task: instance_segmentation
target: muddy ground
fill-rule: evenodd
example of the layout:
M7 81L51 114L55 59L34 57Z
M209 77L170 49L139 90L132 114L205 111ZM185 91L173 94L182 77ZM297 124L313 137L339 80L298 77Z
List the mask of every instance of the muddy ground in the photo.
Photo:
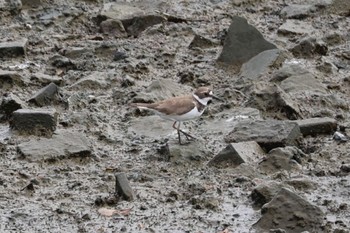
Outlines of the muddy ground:
M312 73L324 89L325 98L306 89L290 95L301 111L297 119L316 117L329 117L336 120L341 133L349 135L350 59L350 4L347 0L319 1L320 7L297 19L312 25L313 31L308 35L323 40L328 52L321 54L314 50L307 56L299 56L291 50L305 34L291 35L277 32L286 19L281 12L284 7L294 4L315 4L314 1L215 0L209 1L116 1L137 8L141 11L164 18L161 22L131 35L116 26L103 32L100 25L106 18L100 13L107 1L92 0L0 1L1 13L0 42L27 40L25 56L1 57L0 70L15 72L20 78L9 86L3 85L0 99L13 94L21 101L21 107L27 109L39 107L27 101L42 88L53 81L60 88L55 100L39 108L53 108L58 112L57 132L65 130L87 136L90 151L88 156L49 158L51 157L23 158L19 146L39 143L44 137L33 135L23 135L9 129L9 118L0 123L0 232L262 232L252 226L262 217L261 207L255 207L250 195L255 187L268 181L285 182L297 180L312 184L312 188L294 188L294 192L323 211L325 220L320 223L323 232L349 232L350 225L349 202L350 142L339 143L332 138L334 132L304 137L299 147L307 156L298 169L264 173L258 169L258 161L233 167L208 166L208 162L227 145L224 139L240 118L294 120L282 113L257 108L249 99L252 93L265 85L282 64L270 67L263 77L244 87L238 87L239 72L223 67L217 63L227 31L234 15L242 17L259 30L265 38L287 54L283 64L296 64ZM140 101L149 102L176 95L185 94L202 85L212 85L215 94L225 99L226 103L212 102L201 118L182 125L198 139L185 146L178 146L176 133L171 126L171 122L164 121L150 113L130 108L127 103ZM115 175L118 171L126 173L134 193L134 201L127 201L115 196ZM212 41L207 47L188 48L196 34ZM97 211L102 207L120 211L109 218ZM230 119L230 125L220 124L220 119ZM166 144L171 152L163 152Z

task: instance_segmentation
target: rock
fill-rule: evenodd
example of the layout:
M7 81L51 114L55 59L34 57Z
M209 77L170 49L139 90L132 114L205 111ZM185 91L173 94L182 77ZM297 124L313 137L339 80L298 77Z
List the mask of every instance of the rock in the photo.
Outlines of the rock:
M11 129L18 131L20 134L24 134L44 136L51 136L56 129L58 114L55 109L20 109L12 112L12 117L10 121L10 125Z
M289 147L284 147L276 148L270 151L264 160L258 166L260 170L267 174L270 174L278 172L285 170L285 171L300 170L300 165L302 162L302 157L305 157L305 154L299 149L295 147L287 146Z
M70 86L71 89L78 89L82 88L87 89L94 89L92 90L100 89L104 89L110 86L111 82L114 81L112 76L114 75L112 74L103 72L95 71L89 75L79 80Z
M284 60L284 57L282 53L279 49L273 49L271 50L267 50L262 52L255 56L245 63L242 66L240 70L239 78L235 83L237 87L237 85L242 85L248 83L249 83L268 73L271 67L279 67Z
M63 51L63 55L68 58L70 59L74 59L83 58L85 54L86 55L92 56L93 52L94 54L94 49L90 48L80 47L71 47L69 48L68 48Z
M30 78L31 81L35 81L40 83L44 85L47 85L51 83L54 83L59 86L63 84L63 79L61 77L49 75L41 73L34 73Z
M289 94L288 94L277 85L273 84L268 86L260 87L263 89L255 89L250 95L250 97L246 105L252 107L259 109L264 114L272 118L279 119L288 118L286 119L294 120L302 117L301 112L297 103L293 100Z
M21 41L3 42L0 43L0 58L11 58L15 57L24 56L26 55L26 50L27 40L23 40Z
M59 89L57 85L53 83L50 83L50 84L41 89L33 96L28 100L30 101L28 102L33 103L40 107L47 105L49 105L55 98L58 94Z
M267 181L263 183L254 188L250 196L254 203L254 206L260 208L265 204L271 201L276 194L284 187L286 186L282 184L282 183L274 181Z
M125 173L122 172L120 173L115 174L116 181L116 185L115 192L124 199L128 201L133 201L134 199L134 194L132 189L127 178Z
M242 163L252 162L256 162L264 157L264 152L260 146L254 141L249 141L251 142L246 142L232 143L228 145L222 150L212 159L209 161L208 165L212 166L216 166L225 167L230 166L234 167L239 165Z
M215 43L213 41L202 36L197 34L195 34L195 35L189 46L190 49L197 48L201 48L203 49L215 46Z
M295 179L291 179L284 182L297 190L303 191L304 192L316 190L318 185L317 183L305 178L293 178Z
M316 7L312 5L304 5L292 4L288 6L287 6L282 9L280 14L283 18L296 19L302 19L306 18L310 16L310 13L312 13L316 11Z
M331 32L333 33L329 33L325 35L322 39L322 41L326 41L324 42L329 46L333 46L338 45L346 41L345 36L342 35L336 32Z
M18 153L23 157L31 161L53 161L61 159L77 157L85 157L90 156L92 152L90 146L90 144L85 136L80 132L74 132L67 130L59 130L54 134L53 133L52 138L42 138L39 140L35 139L31 139L30 141L20 143L17 148Z
M76 69L76 65L68 58L57 54L49 58L49 63L53 66L57 68L65 68L67 70Z
M112 35L118 38L122 38L127 36L127 33L121 21L119 20L112 19L108 19L100 23L100 31L105 34L110 35Z
M338 131L336 131L333 135L333 137L332 138L336 141L340 142L344 142L348 141L348 138L343 134Z
M313 37L308 37L300 40L298 44L290 50L293 54L295 57L302 58L314 58L315 54L324 56L327 55L328 49L327 45L324 42L320 41Z
M21 0L23 5L23 8L37 8L43 4L42 1L43 0Z
M310 72L298 64L285 63L281 68L274 72L271 79L269 80L272 82L280 82L294 75L300 75L305 74Z
M152 15L146 15L142 16L136 16L129 20L123 20L123 25L129 35L137 37L142 32L149 27L154 26L152 25L160 24L166 21L167 20L164 16Z
M23 83L22 77L17 72L13 71L8 71L0 70L0 89L9 89L13 87L13 85L22 85Z
M217 61L226 65L232 66L238 70L242 64L248 61L253 57L266 50L276 49L276 46L269 42L265 40L260 32L253 26L248 24L246 19L236 16L233 19L228 31L224 44L223 49Z
M205 148L205 145L201 142L199 140L195 140L185 146L181 145L178 144L178 140L176 131L174 131L174 135L175 137L173 142L169 143L169 161L176 161L178 164L182 162L188 164L188 161L201 161L205 160L205 157L208 153L202 148ZM184 138L182 134L182 138Z
M324 215L320 208L311 204L307 201L301 197L294 193L288 189L282 188L280 191L268 204L264 205L261 211L262 215L258 222L254 224L254 228L259 232L266 231L279 228L285 230L287 233L309 231L312 232L322 232L323 230L322 226L323 224Z
M317 80L313 74L308 72L303 74L297 75L293 75L288 78L287 78L281 82L280 87L286 92L290 94L295 96L296 95L302 93L305 95L305 93L309 94L310 93L327 94L327 89L318 79Z
M342 164L340 168L341 171L345 173L350 173L350 164Z
M229 134L225 136L225 142L229 143L236 142L251 141L255 141L262 147L267 149L268 151L272 149L277 147L292 146L299 144L298 140L301 135L300 130L297 123L285 121L271 120L247 120L239 122Z
M106 19L111 19L124 21L122 20L128 20L136 16L144 15L144 11L143 11L139 8L123 4L120 4L115 2L111 2L109 3L105 3L100 13L100 16L105 18Z
M338 72L338 67L334 64L333 64L331 60L324 57L322 57L321 60L321 64L320 64L316 66L317 70L318 70L327 74L334 74Z
M0 106L0 122L8 120L13 112L17 110L22 108L24 105L23 101L21 101L18 97L11 93L3 97Z
M128 59L128 55L124 52L120 51L116 51L113 56L113 61L117 61L126 59L127 57Z
M294 121L299 125L300 130L304 137L305 136L310 135L314 136L320 134L332 134L336 131L337 127L337 121L331 118L327 117L323 118L312 118Z
M307 34L311 34L314 30L314 29L311 24L310 24L307 22L291 19L287 19L285 23L280 26L278 30L278 33L284 35L294 35Z

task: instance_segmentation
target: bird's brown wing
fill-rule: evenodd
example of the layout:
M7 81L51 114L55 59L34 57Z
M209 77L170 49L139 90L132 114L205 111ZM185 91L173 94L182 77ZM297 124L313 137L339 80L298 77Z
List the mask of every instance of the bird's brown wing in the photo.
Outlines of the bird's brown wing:
M193 108L195 107L195 103L193 101L192 96L179 96L181 97L176 97L168 99L155 103L154 104L155 106L153 107L154 109L162 112L167 115L174 115L175 110L177 115L178 114L183 114L188 112Z

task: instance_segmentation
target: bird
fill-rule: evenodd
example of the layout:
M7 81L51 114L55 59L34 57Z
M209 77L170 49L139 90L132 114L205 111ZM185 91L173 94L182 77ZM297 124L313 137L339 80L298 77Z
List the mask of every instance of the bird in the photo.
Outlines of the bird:
M166 99L153 103L131 103L130 105L137 108L150 110L165 120L169 120L174 121L172 127L177 130L179 144L181 145L186 144L181 141L181 133L185 136L188 141L196 138L180 129L181 122L191 120L200 117L203 113L205 109L208 104L212 99L216 99L222 101L222 99L214 95L212 90L208 87L198 87L192 94L188 95L178 96Z

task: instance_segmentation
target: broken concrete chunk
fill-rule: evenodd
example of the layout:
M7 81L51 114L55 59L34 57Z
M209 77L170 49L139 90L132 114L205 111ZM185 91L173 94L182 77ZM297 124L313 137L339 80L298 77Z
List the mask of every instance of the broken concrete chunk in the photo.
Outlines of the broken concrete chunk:
M120 173L115 174L116 182L116 193L124 199L128 201L130 201L134 200L134 194L132 189L127 178L125 173L122 172Z
M258 222L254 224L254 226L258 232L267 232L271 229L280 229L286 232L302 232L306 231L313 232L323 232L322 226L324 219L324 215L320 208L314 205L313 205L303 198L294 193L288 189L282 188L278 193L268 204L264 205L261 211L262 215Z
M246 142L232 143L228 145L208 163L208 165L217 166L226 166L230 165L233 166L237 166L241 164L241 163L245 163L251 161L257 161L262 158L263 158L264 154L264 152L260 146L254 141L249 141L251 142Z
M12 117L10 121L10 127L14 130L18 131L21 134L33 135L44 136L51 136L56 129L58 114L55 109L20 109L13 112Z
M48 105L53 101L55 97L58 93L58 89L59 89L57 85L53 83L50 83L50 84L41 89L32 97L29 100L30 103L33 103L40 107L47 105Z
M303 135L303 136L312 135L314 136L320 134L331 134L335 132L337 128L337 121L332 118L327 117L323 118L312 118L294 121L299 125L300 130Z
M70 158L75 157L85 157L91 155L91 151L90 144L84 134L80 132L74 132L66 130L59 130L50 138L40 138L40 140L34 139L22 143L18 145L17 150L21 156L31 161L54 161L58 159Z
M26 54L26 48L27 40L20 40L22 41L3 42L0 43L0 58L11 58L21 56L25 56Z
M239 122L229 134L225 136L225 141L229 143L236 142L251 141L255 141L262 147L269 151L270 150L277 147L282 147L290 145L293 146L299 144L299 139L301 135L300 130L298 124L294 122L273 120L248 120Z

